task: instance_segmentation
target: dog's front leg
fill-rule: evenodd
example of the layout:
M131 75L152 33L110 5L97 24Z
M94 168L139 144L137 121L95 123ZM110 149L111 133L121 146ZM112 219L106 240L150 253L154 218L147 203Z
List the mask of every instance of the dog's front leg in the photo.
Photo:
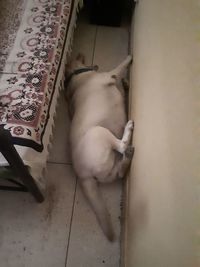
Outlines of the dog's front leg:
M115 69L110 72L111 77L116 79L117 80L121 80L123 75L123 73L130 64L131 64L132 60L132 56L130 55L128 55L126 59L118 66Z

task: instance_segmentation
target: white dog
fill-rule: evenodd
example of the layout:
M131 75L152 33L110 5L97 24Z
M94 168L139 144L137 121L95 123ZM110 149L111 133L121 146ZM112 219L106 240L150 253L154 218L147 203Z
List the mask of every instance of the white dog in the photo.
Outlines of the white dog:
M96 67L86 67L84 63L84 56L78 54L77 58L68 65L66 75L67 88L66 88L70 114L72 119L70 135L71 150L73 166L75 172L79 179L83 191L96 215L102 229L105 234L111 242L114 238L114 234L109 214L98 187L98 183L105 183L114 181L115 179L124 177L129 166L133 155L133 147L130 146L133 127L133 122L129 120L126 124L126 119L124 99L123 95L116 85L121 81L121 77L123 72L131 62L132 57L128 56L118 67L111 71L100 73L96 71Z

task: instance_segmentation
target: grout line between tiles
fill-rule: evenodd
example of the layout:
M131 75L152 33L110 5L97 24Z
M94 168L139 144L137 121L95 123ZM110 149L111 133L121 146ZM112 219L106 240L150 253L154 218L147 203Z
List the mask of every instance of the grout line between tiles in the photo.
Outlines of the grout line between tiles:
M75 189L73 201L72 212L70 220L69 233L67 245L67 247L65 261L65 267L67 267L68 256L69 250L70 241L71 235L72 224L74 212L75 206L76 193L77 189L77 176L76 178Z

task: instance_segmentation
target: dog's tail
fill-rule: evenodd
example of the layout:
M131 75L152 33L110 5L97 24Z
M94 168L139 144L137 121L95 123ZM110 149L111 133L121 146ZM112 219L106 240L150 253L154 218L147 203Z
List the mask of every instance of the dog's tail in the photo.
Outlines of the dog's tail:
M114 241L114 233L112 225L109 214L103 199L99 188L97 182L94 178L89 178L81 181L80 180L83 191L91 206L103 231L110 242Z

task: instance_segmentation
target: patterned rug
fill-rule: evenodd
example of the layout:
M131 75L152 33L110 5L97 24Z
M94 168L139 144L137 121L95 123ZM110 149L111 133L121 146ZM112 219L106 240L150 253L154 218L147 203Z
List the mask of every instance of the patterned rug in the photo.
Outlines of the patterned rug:
M1 126L10 131L12 135L14 144L30 147L40 152L43 150L43 138L49 118L51 104L54 94L55 86L63 54L63 48L65 44L68 32L70 20L73 8L74 0L1 0L0 7L0 37L3 41L0 45L0 71L1 75L0 80L0 122Z
M0 54L1 58L0 63L0 71L3 71L8 55L14 44L18 28L19 28L23 14L25 7L25 0L1 0L0 3L0 41L1 39L0 46Z

